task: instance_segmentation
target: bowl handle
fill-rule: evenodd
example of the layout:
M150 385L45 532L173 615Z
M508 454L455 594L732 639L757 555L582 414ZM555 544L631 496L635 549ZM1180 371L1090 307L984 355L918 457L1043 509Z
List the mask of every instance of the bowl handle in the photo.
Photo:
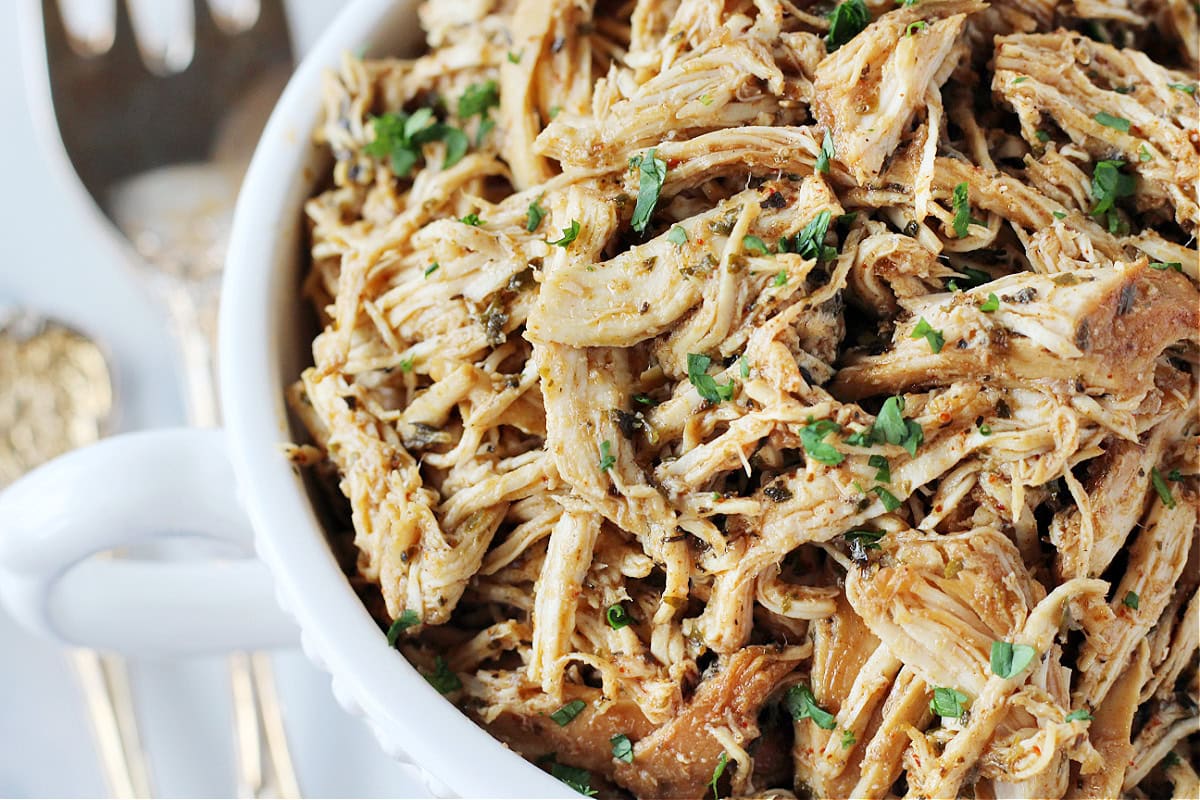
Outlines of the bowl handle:
M296 626L275 603L272 580L265 566L251 555L252 529L237 500L237 488L221 430L171 429L118 436L62 456L26 475L0 493L0 597L18 621L31 630L64 643L140 656L178 656L292 645L298 641ZM106 551L180 535L199 535L235 547L245 555L180 561L148 561L120 558L91 558Z

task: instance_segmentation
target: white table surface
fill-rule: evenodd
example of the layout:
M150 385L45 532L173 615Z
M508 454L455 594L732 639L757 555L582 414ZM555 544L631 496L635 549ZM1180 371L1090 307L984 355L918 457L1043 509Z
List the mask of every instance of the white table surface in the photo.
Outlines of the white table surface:
M120 410L113 425L117 431L181 424L183 418L174 355L164 320L123 264L89 237L80 209L69 202L30 123L17 37L16 1L0 2L0 106L8 110L0 140L0 169L10 189L0 195L4 248L0 271L0 306L15 304L67 321L101 341L110 355L116 378ZM0 797L104 797L108 793L94 754L80 691L62 650L22 631L0 608ZM131 667L135 695L157 795L165 797L229 796L234 792L230 700L225 661L217 658L170 662L134 662ZM362 722L345 714L333 701L328 679L296 651L277 654L275 663L289 736L303 792L308 796L396 797L427 796L410 770L384 756ZM293 11L307 15L298 27L302 40L320 29L337 0L292 0Z

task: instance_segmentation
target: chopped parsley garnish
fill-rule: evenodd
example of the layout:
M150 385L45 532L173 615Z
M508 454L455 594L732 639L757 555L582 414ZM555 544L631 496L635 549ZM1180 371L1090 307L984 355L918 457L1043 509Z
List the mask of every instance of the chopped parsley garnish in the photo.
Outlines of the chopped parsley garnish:
M561 727L565 726L569 723L583 711L586 706L584 701L577 699L567 703L549 715L552 720Z
M606 610L606 619L610 627L616 631L631 624L633 620L621 603L617 603L609 606Z
M575 241L580 231L580 223L576 220L572 220L569 226L561 230L561 238L553 241L547 240L548 244L565 248Z
M407 629L420 623L420 618L416 610L406 609L401 615L394 620L387 631L387 642L390 647L395 647L400 635Z
M993 641L991 646L990 663L992 673L1004 679L1010 679L1024 671L1033 661L1037 654L1036 650L1031 646L1000 641Z
M778 243L778 249L780 253L789 252L799 254L802 258L823 261L831 260L837 256L836 248L823 244L825 239L832 216L830 211L826 210L821 212L798 233L790 238L781 238Z
M851 550L861 549L865 553L866 550L877 550L882 548L879 542L886 533L885 531L863 530L852 530L842 535L847 543L851 545Z
M1122 600L1122 604L1130 609L1137 610L1139 609L1140 599L1139 595L1133 591L1129 591Z
M876 468L877 472L874 478L878 482L891 483L890 466L887 458L878 454L869 456L868 465Z
M527 214L526 230L531 233L535 232L548 212L547 210L539 205L540 197L528 205Z
M403 373L409 373L413 371L415 363L411 355L400 360L398 366Z
M871 491L877 494L887 512L894 511L901 506L901 501L885 488L881 486L874 486Z
M457 105L457 114L462 120L473 116L486 114L490 109L499 105L498 85L494 79L468 86L460 98Z
M1103 112L1099 112L1093 116L1094 121L1104 126L1126 133L1130 131L1131 124L1129 120Z
M771 284L775 287L781 287L787 284L788 280L788 274L786 269L781 269L774 277Z
M933 697L930 703L931 711L941 717L950 718L959 718L964 714L965 706L969 699L967 695L955 689L942 687L935 687L933 693Z
M1178 272L1182 272L1182 262L1150 262L1148 266L1152 269L1163 271L1170 269Z
M909 338L915 339L923 337L927 340L932 353L939 353L944 344L944 338L941 331L932 328L925 319L921 317Z
M904 447L911 456L915 456L917 449L924 440L924 435L920 424L910 419L905 419L901 416L905 406L904 397L897 395L888 398L883 404L872 430L873 434L881 436L883 441Z
M717 383L713 377L706 372L711 363L711 358L705 355L689 353L687 359L688 379L696 389L701 398L711 403L717 404L723 401L732 399L735 387L732 380L723 385Z
M656 405L656 401L652 398L645 394L637 394L632 397L636 402L642 405Z
M911 37L917 33L926 30L928 27L928 23L922 19L909 23L906 29L906 36Z
M1053 211L1052 214L1055 219L1061 220L1066 218L1067 214L1061 211Z
M1119 160L1104 160L1097 163L1094 168L1091 186L1091 194L1095 203L1090 213L1097 217L1106 217L1110 229L1114 228L1119 222L1114 206L1117 199L1134 195L1135 185L1133 177L1120 171L1126 162Z
M755 252L760 255L770 255L769 249L763 240L757 236L749 235L744 235L742 242L743 248L748 251Z
M1152 485L1165 506L1169 509L1174 509L1176 502L1169 487L1156 467L1152 467L1151 472L1151 479Z
M714 99L712 95L708 93L700 95L699 100L703 105L708 106L712 105Z
M829 16L830 22L829 32L825 38L828 52L835 51L867 27L870 21L870 14L863 0L848 0L836 6Z
M985 313L991 313L999 309L999 299L995 293L989 293L987 299L979 306L979 310Z
M1142 143L1139 148L1139 160L1143 162L1150 162L1154 157L1147 147L1145 143Z
M749 378L750 370L749 362L745 354L744 354L739 357L739 373L743 379Z
M599 470L606 471L610 469L614 466L616 460L611 451L611 440L604 440L599 447L600 458L599 463Z
M969 183L964 181L955 186L953 191L952 202L954 214L952 226L958 239L966 236L971 223L969 199Z
M634 758L632 742L626 734L618 734L610 738L611 749L613 757L626 763L633 763Z
M1094 717L1087 709L1076 709L1067 714L1065 718L1065 722L1084 721L1090 721L1094 719Z
M521 61L523 54L523 50L515 52L513 51L508 51L507 55L507 59L509 63L517 64Z
M814 460L829 465L837 465L843 462L845 456L831 444L822 440L830 433L838 432L842 429L839 424L830 420L809 421L801 430L800 435L801 443L806 454Z
M631 222L633 229L639 233L644 232L657 203L667 172L667 163L655 157L655 148L651 148L644 156L640 155L633 157L630 161L630 166L639 168L639 191Z
M424 273L424 277L427 278L441 267L438 262L433 262L430 266L425 269Z
M575 791L589 797L594 796L598 793L590 786L590 774L587 770L553 762L550 766L551 775Z
M444 695L458 690L462 688L461 680L454 672L450 670L446 661L442 656L436 656L433 673L423 675L428 683L440 693Z
M841 745L843 749L848 749L854 745L857 741L854 732L845 728L841 735Z
M983 436L988 436L992 435L993 431L989 424L985 423L978 424L978 429L979 433Z
M1197 85L1178 82L1168 83L1169 88L1192 95L1196 93Z
M681 246L688 242L688 237L685 229L678 225L676 225L671 228L666 237L669 242Z
M476 212L473 212L460 219L460 222L469 226L478 227L482 226L486 224L486 220L481 219Z
M429 108L422 108L410 115L403 112L389 113L370 118L374 135L373 140L364 146L364 152L377 158L390 157L393 174L402 177L407 176L421 156L421 148L424 143L441 140L446 144L446 153L442 168L449 168L459 161L466 152L469 145L467 138L459 129L447 124L433 121L433 111Z
M811 719L819 727L825 730L833 730L836 725L835 716L821 708L817 703L814 695L806 684L797 684L787 690L784 700L785 706L794 720L798 721L806 718Z
M1035 133L1035 137L1038 141L1042 143L1046 143L1050 141L1050 134L1043 130L1036 130Z
M709 785L712 789L715 800L720 800L717 784L724 772L728 761L728 753L722 752L714 769Z
M824 136L815 164L815 169L819 172L828 174L830 170L830 161L836 157L835 152L834 144L829 132L825 131Z

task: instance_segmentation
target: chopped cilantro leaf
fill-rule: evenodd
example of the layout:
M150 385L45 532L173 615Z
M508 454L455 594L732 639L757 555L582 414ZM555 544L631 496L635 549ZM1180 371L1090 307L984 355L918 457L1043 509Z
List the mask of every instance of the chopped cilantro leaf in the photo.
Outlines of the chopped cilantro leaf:
M771 284L775 287L781 287L787 284L788 280L788 274L786 269L781 269L774 277Z
M400 616L396 618L390 626L387 632L387 642L390 647L394 647L402 633L410 627L420 624L420 618L416 610L406 609Z
M688 237L685 229L679 225L675 225L669 231L666 238L672 243L680 246L688 242Z
M499 97L498 86L495 80L489 80L469 86L464 92L457 103L457 116L464 120L476 115L486 115L490 109L499 105Z
M1176 502L1172 495L1170 488L1156 467L1152 467L1151 472L1151 478L1152 484L1159 497L1167 508L1171 509L1175 508Z
M1193 84L1189 84L1178 82L1168 83L1169 88L1192 95L1196 93L1197 86Z
M845 728L841 735L841 745L844 750L853 746L857 742L854 732Z
M834 730L836 723L835 716L821 708L817 703L814 695L806 684L797 684L787 690L784 701L786 707L794 720L811 719L819 727L825 730Z
M566 765L555 762L550 765L550 771L553 776L573 790L588 797L594 796L598 793L590 786L590 774L587 770Z
M724 400L732 399L735 388L734 383L730 381L724 385L718 384L712 376L708 374L707 370L711 363L711 358L705 355L689 353L687 358L688 374L689 380L696 389L701 398L711 403L717 404Z
M441 267L438 262L433 262L430 266L425 269L424 273L424 277L427 278Z
M930 709L933 713L946 718L960 718L965 710L964 704L968 703L969 697L958 690L944 687L935 687L930 705Z
M964 181L955 186L952 197L952 202L954 214L952 226L958 239L966 236L971 223L969 199L969 184Z
M999 299L995 293L989 293L987 298L979 307L980 311L987 313L991 313L999 309Z
M472 212L459 220L464 224L476 227L482 226L486 224L486 220L481 219L476 212Z
M745 354L742 354L739 359L739 373L743 379L748 379L750 372L750 367L749 362Z
M836 249L825 245L824 242L832 216L828 210L821 212L793 237L780 239L778 248L779 252L789 252L798 254L803 258L824 261L832 260L836 255Z
M825 131L824 136L815 164L815 169L819 172L828 174L830 170L830 162L835 156L834 144L828 131Z
M760 255L770 255L770 250L762 239L756 236L750 235L745 235L742 241L742 245L744 249L751 252L755 252Z
M728 761L728 753L722 752L714 769L709 785L712 789L715 800L720 800L718 788L717 784L724 772Z
M1122 600L1123 605L1134 610L1139 610L1140 599L1139 595L1133 591L1129 591Z
M526 230L531 233L535 232L548 212L545 208L542 208L539 204L541 197L540 197L528 205L527 214Z
M450 670L447 663L443 657L439 655L435 659L434 672L423 675L429 684L441 694L448 694L462 688L461 680L454 672Z
M626 763L633 763L634 757L632 743L627 734L618 734L610 738L610 741L613 757Z
M847 0L836 6L829 16L830 22L829 32L825 38L828 52L833 52L843 45L867 27L871 20L869 12L863 0Z
M801 443L806 454L816 461L830 465L838 465L845 459L844 455L831 444L822 440L830 433L841 431L841 426L831 420L819 420L808 424L800 430Z
M1091 186L1091 193L1095 203L1090 213L1094 216L1099 217L1107 215L1109 227L1112 228L1117 220L1114 208L1116 200L1133 195L1135 188L1134 177L1120 171L1126 162L1118 160L1104 160L1097 163L1094 168Z
M941 331L932 328L922 316L914 328L910 338L915 339L923 337L927 340L932 353L939 353L944 345L944 338Z
M667 172L667 163L655 156L655 148L650 148L644 156L638 155L631 160L631 166L639 167L639 191L631 222L633 229L639 233L645 232L658 200Z
M1163 271L1170 269L1175 271L1182 272L1182 262L1150 262L1148 266L1152 269Z
M882 486L876 486L871 489L880 499L886 511L890 512L894 511L900 507L901 503L899 499L895 497L892 493Z
M1090 721L1094 719L1093 715L1086 709L1076 709L1067 714L1065 718L1065 722L1084 721Z
M577 699L565 704L554 712L549 715L552 720L561 727L566 726L585 709L586 705L584 701Z
M1032 663L1037 654L1036 650L1028 645L1014 644L1004 641L993 641L991 646L990 663L992 673L1004 679L1009 679L1021 673Z
M879 482L887 483L891 483L890 466L887 458L878 454L869 456L868 465L877 469L874 479Z
M546 240L548 244L565 248L575 241L580 231L580 223L576 220L572 220L569 226L561 230L562 235L560 239L553 241Z
M1130 131L1131 124L1129 120L1103 112L1099 112L1093 116L1094 121L1104 126L1126 133Z
M600 455L599 467L601 471L607 471L613 467L616 459L611 452L611 440L604 440L600 445L599 449Z

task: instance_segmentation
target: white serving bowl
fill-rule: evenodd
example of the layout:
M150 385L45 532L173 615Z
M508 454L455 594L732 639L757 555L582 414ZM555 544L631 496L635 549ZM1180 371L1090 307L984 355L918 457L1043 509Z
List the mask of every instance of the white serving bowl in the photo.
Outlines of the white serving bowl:
M368 722L386 753L421 768L433 793L481 797L564 797L572 791L501 744L441 696L388 643L339 568L299 473L284 455L282 445L294 438L283 394L310 359L307 303L298 291L306 263L302 253L302 207L328 172L329 156L310 142L321 115L322 74L337 67L344 53L413 54L423 46L415 0L355 0L342 13L300 64L268 122L241 190L230 245L220 321L220 381L225 430L170 430L120 436L55 460L12 485L0 497L0 597L25 625L66 643L140 654L174 655L277 646L295 641L294 618L305 653L330 675L340 705ZM87 558L94 554L160 536L187 533L245 545L251 534L260 562L250 558L164 564ZM285 615L270 601L273 592Z

